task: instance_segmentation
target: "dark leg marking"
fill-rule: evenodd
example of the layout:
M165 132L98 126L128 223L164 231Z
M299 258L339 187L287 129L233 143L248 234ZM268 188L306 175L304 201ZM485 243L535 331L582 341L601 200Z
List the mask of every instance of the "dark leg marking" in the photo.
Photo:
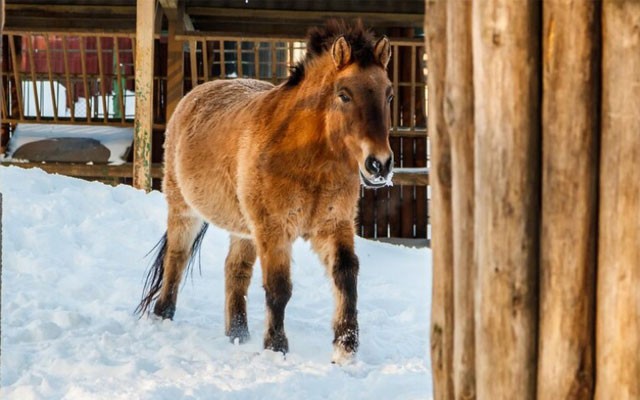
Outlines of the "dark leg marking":
M225 332L232 344L237 338L241 344L249 340L250 336L248 328L246 305L246 297L251 278L253 266L256 259L256 252L255 247L251 240L236 238L232 237L228 256L225 261L225 296L226 300L225 309Z
M165 301L159 299L155 304L153 313L163 319L169 319L173 320L175 314L176 308L176 302L174 301L173 297Z
M339 294L340 302L338 311L334 325L334 344L343 348L346 352L353 353L357 350L359 343L358 337L359 333L357 318L357 279L359 268L359 262L357 257L351 249L339 247L337 253L336 261L333 270L333 277L336 288Z
M280 271L268 273L267 281L264 287L266 294L266 303L269 316L268 326L264 341L264 348L287 354L288 350L288 341L284 329L284 321L285 309L292 293L292 287L287 268Z

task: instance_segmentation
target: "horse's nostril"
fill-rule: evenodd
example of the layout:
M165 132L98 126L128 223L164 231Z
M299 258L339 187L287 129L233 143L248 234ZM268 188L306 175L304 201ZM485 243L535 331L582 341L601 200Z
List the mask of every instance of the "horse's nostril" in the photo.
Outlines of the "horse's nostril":
M382 163L372 156L369 156L365 161L365 166L368 172L374 175L379 175L382 169Z

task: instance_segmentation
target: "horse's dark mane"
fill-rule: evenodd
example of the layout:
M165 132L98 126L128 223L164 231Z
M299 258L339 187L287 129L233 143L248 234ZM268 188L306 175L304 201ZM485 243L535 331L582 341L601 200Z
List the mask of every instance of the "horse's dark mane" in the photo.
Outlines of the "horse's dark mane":
M358 19L351 26L342 20L331 19L326 22L324 26L311 28L308 32L307 49L305 57L294 65L291 69L291 74L286 82L286 86L291 87L298 85L305 76L305 66L313 59L331 50L333 43L338 37L343 36L351 47L351 59L363 68L370 66L375 62L373 43L374 37L371 31L364 28L362 21Z

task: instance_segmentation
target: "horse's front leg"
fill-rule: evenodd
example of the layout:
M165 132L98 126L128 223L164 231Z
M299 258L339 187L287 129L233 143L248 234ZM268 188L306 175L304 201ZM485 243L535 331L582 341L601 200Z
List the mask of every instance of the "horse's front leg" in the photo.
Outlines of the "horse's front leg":
M266 330L264 338L264 348L278 352L288 353L288 341L285 333L284 324L285 308L291 296L292 288L290 273L290 264L291 242L282 235L272 231L263 235L259 235L256 239L262 269L263 285L265 291L267 315L266 320Z
M359 331L357 317L357 283L359 267L359 262L354 250L354 235L353 226L349 221L337 226L336 230L319 233L311 239L312 245L325 265L332 279L336 304L333 322L334 336L334 352L332 362L337 363L345 363L353 358L359 345Z

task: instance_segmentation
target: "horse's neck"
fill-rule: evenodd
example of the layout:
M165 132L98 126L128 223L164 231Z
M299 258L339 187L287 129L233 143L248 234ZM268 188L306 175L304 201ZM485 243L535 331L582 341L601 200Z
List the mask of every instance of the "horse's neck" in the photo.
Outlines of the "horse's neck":
M321 57L308 64L305 69L305 76L295 87L286 89L281 93L284 95L282 105L285 111L289 135L294 136L296 141L305 140L321 145L323 141L327 141L329 137L325 121L327 109L330 105L334 89L333 84L336 74L333 63L329 57Z

